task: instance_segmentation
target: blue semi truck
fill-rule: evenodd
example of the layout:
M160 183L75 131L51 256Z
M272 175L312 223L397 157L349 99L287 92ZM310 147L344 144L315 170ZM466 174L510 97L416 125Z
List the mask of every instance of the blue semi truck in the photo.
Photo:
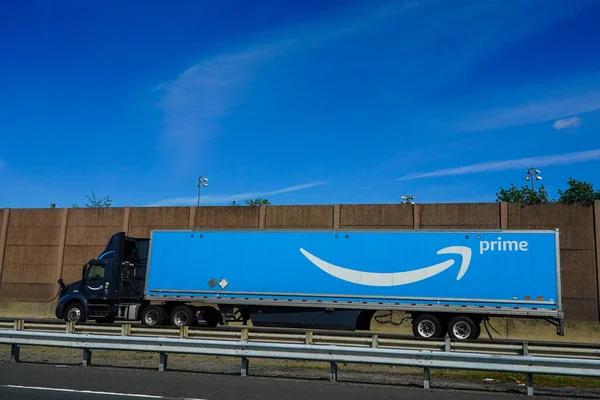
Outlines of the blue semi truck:
M124 232L114 233L102 254L84 264L81 280L66 285L60 279L61 295L56 308L57 318L78 322L89 320L108 323L118 320L139 321L146 325L186 326L200 324L214 327L236 319L256 326L359 330L369 330L372 318L377 311L402 311L409 315L415 337L438 338L448 336L459 339L474 339L480 336L482 322L493 316L543 319L557 326L557 335L563 335L563 315L561 299L559 236L558 230L298 230L151 230L150 239L128 237Z

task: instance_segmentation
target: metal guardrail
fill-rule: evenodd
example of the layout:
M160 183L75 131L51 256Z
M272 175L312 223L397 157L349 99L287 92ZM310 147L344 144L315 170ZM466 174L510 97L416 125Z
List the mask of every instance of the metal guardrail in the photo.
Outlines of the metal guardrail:
M250 342L246 339L226 340L206 340L189 338L139 337L96 334L63 333L49 332L35 332L11 329L0 331L0 344L10 344L12 360L18 363L20 346L47 346L83 349L83 366L90 366L92 357L92 350L155 352L160 354L159 371L167 370L168 353L228 356L241 358L241 376L247 376L249 372L249 358L266 358L326 362L330 363L330 381L337 381L337 363L376 364L423 368L423 385L425 389L430 389L430 369L452 369L523 373L527 374L527 394L533 396L533 374L545 374L590 377L600 377L600 360L534 356L473 353L457 351L411 350L374 347L362 347L304 343L300 344L265 342Z
M250 342L298 344L331 345L368 348L468 352L493 354L592 359L600 359L600 344L553 342L479 339L474 341L443 339L430 339L426 340L393 333L354 332L340 331L315 331L294 329L243 327L211 328L197 328L183 327L179 328L149 327L137 324L126 324L106 325L89 323L77 324L58 321L41 322L37 321L16 320L16 321L0 321L0 330L17 330L31 332L47 332L145 337L186 338L205 340L230 341L244 340Z

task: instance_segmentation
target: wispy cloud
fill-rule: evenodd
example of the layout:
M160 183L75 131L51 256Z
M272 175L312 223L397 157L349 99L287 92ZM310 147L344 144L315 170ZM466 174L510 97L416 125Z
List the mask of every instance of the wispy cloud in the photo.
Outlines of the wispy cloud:
M532 167L530 166L540 167L571 164L578 163L600 159L600 149L545 156L541 156L481 163L420 173L411 173L397 179L401 181L425 178L473 174L477 173L495 171L504 171Z
M315 22L279 33L272 39L251 43L245 47L205 59L187 69L171 82L161 84L157 87L165 92L159 104L163 112L164 133L161 147L172 150L180 167L185 167L198 157L200 145L220 133L220 121L244 100L245 93L258 71L265 67L265 63L275 57L301 50L322 47L334 40L376 26L382 21L402 11L411 9L417 6L419 2L408 2L398 6L387 6L368 12L361 10L353 10L334 21Z
M201 204L216 204L229 203L233 201L238 201L250 198L273 196L280 194L299 191L323 185L328 182L323 181L318 181L309 183L287 187L271 191L263 192L250 192L228 195L205 195L201 197ZM164 199L148 206L163 206L186 205L192 205L197 203L197 197L180 197L178 198L174 198Z
M509 127L537 123L559 119L572 115L600 110L600 88L599 90L567 96L555 96L548 99L544 92L544 99L532 101L525 104L520 104L509 107L490 110L469 117L469 120L460 123L460 130L465 131L475 131Z
M581 124L581 119L578 117L572 117L570 118L560 119L556 121L552 125L554 129L559 130L570 128L576 128L580 126Z

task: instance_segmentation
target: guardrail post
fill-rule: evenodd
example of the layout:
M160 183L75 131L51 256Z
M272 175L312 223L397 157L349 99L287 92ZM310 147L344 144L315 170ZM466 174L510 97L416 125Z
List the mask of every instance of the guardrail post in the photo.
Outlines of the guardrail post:
M131 335L131 324L122 324L121 327L121 335L123 336L127 336Z
M14 330L24 330L24 320L15 320L14 323Z
M527 356L529 355L528 350L528 342L526 341L524 341L522 345L522 354L523 356Z
M337 382L338 378L338 372L337 363L335 362L331 362L330 365L330 381L333 382Z
M168 354L164 352L161 352L160 354L159 365L159 370L160 372L164 372L167 368L168 360Z
M240 333L241 333L241 341L247 342L249 339L249 329L247 328L243 328Z
M241 376L243 377L247 377L249 374L249 359L246 357L242 357L241 360Z
M187 326L181 326L180 329L180 339L183 339L188 337L189 331L189 327Z
M373 334L372 336L371 345L372 348L377 348L378 346L378 336L377 334Z
M451 339L448 337L445 338L444 351L446 352L450 352L451 350Z
M92 352L91 350L86 348L86 349L83 350L83 355L82 366L85 367L91 365L92 357Z
M67 322L65 327L65 331L67 334L74 333L75 327L75 323L71 321L70 321L68 322Z
M306 332L305 335L305 344L313 344L313 332Z
M529 396L533 396L534 392L533 387L533 374L529 373L527 375L527 395Z
M11 362L20 362L20 346L17 344L12 344L11 347Z
M430 369L428 368L424 368L424 381L423 386L426 390L430 389Z

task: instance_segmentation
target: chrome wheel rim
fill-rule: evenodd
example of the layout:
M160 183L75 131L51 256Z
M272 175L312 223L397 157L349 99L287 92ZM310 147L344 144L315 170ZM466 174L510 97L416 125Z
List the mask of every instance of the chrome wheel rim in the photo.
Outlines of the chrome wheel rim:
M189 319L189 318L188 314L184 311L178 311L174 316L174 322L176 326L184 326L188 323Z
M463 321L459 321L453 325L453 332L454 336L458 339L467 339L471 334L471 328L467 322Z
M70 322L76 322L80 320L81 316L81 311L79 308L75 307L69 310L67 316Z
M152 310L147 313L146 314L144 319L146 324L149 325L155 325L158 321L159 316L157 311L156 310Z
M433 322L429 320L425 320L418 323L418 330L419 334L423 337L428 337L426 338L432 337L435 333L435 326Z

